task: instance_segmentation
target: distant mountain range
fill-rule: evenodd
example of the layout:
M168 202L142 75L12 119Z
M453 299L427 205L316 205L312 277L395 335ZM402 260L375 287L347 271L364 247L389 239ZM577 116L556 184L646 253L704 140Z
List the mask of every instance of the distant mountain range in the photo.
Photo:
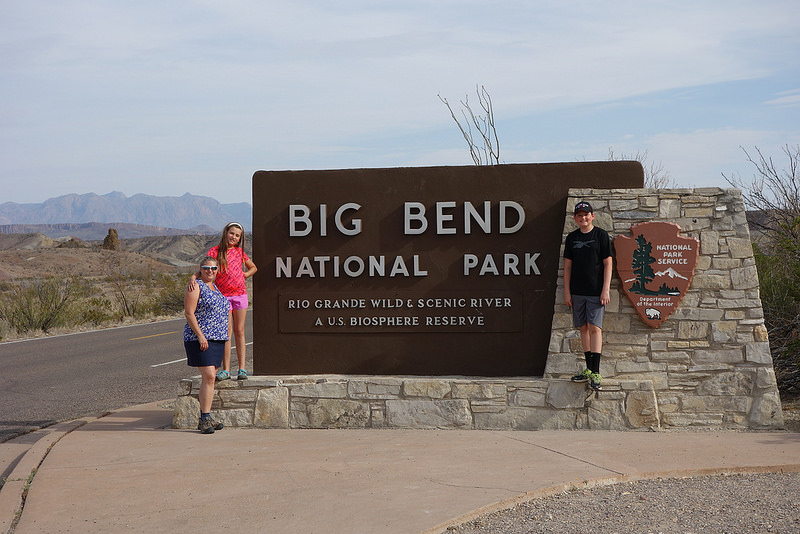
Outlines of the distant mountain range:
M131 238L146 235L176 235L182 230L187 234L218 233L230 221L240 222L248 232L252 230L252 206L248 203L221 204L213 198L198 196L187 193L179 197L160 197L143 194L138 194L128 197L119 192L112 192L104 195L88 194L70 194L49 199L42 203L23 204L11 202L0 204L0 233L23 233L38 232L54 238L69 235L85 239L102 239L109 228L117 228L121 238ZM96 238L98 232L103 234Z

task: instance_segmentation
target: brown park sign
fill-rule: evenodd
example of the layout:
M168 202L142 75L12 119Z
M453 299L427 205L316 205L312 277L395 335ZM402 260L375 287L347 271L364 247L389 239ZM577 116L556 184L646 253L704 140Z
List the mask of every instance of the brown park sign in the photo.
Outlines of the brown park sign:
M578 163L305 171L258 171L253 178L253 259L260 269L254 280L254 373L259 374L330 374L508 376L541 376L546 362L558 274L559 257L569 188L634 188L643 186L643 172L639 162L582 162Z
M680 236L680 226L674 223L662 222L644 222L631 227L631 237L619 235L614 239L615 261L623 290L630 300L643 322L656 329L672 314L687 291L693 278L699 252L699 242L696 238Z

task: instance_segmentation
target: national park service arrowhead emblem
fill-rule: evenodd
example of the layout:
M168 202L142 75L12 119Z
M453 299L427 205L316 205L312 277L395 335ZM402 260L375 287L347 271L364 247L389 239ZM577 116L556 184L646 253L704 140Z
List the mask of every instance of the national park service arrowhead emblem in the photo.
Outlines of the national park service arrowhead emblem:
M631 236L616 236L613 243L616 255L617 272L621 282L621 286L644 323L657 329L674 311L687 291L693 277L699 253L699 242L696 238L680 236L680 226L674 223L662 222L646 222L631 226Z

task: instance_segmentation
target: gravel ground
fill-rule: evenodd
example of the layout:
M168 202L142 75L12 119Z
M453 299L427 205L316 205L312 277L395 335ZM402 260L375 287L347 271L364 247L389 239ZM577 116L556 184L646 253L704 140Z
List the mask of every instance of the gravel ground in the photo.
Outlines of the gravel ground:
M587 533L619 534L658 533L669 534L708 533L776 533L797 534L800 530L800 473L761 473L695 477L675 479L658 479L617 484L598 488L571 491L517 505L512 508L481 517L459 526L446 529L449 534Z

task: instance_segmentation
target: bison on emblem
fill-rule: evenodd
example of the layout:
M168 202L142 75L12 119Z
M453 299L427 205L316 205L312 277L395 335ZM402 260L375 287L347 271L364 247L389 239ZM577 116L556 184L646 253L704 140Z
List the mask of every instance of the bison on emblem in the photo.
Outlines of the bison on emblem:
M661 318L661 314L659 310L652 308L646 308L645 311L646 316L651 319L659 319Z

